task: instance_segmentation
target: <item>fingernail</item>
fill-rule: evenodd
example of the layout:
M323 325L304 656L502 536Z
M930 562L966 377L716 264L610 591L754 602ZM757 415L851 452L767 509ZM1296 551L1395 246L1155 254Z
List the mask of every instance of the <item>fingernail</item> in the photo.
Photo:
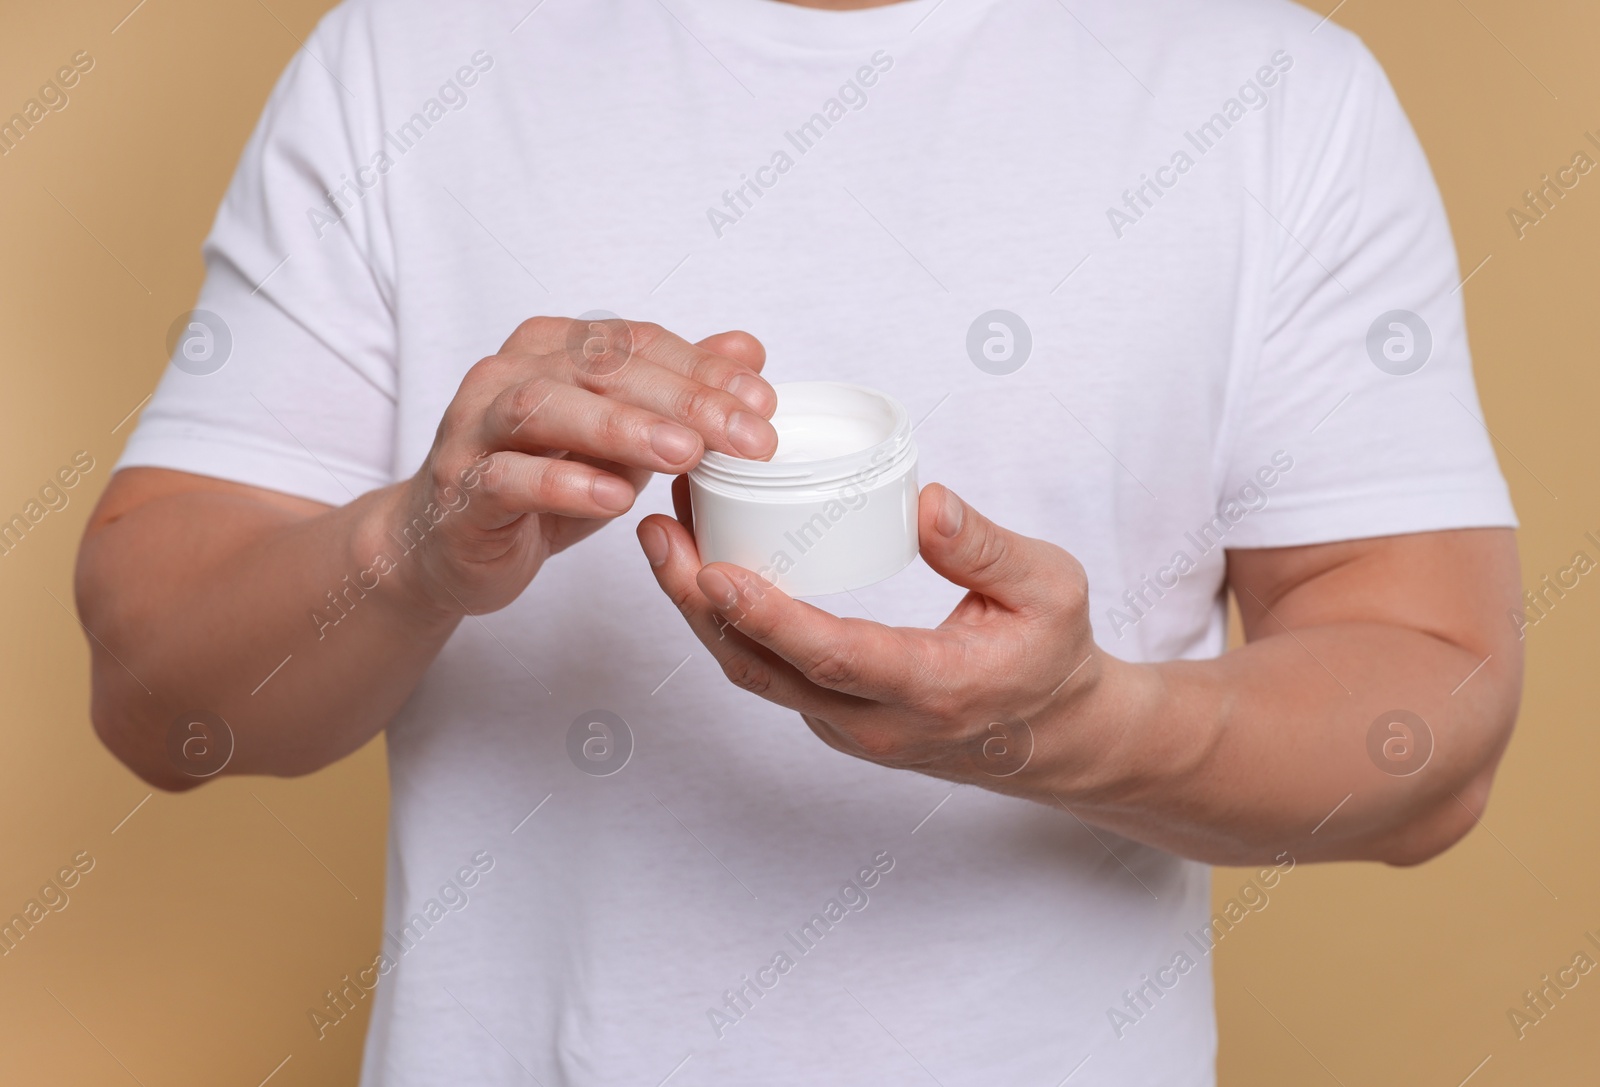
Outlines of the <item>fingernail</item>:
M631 506L635 498L635 492L625 481L608 474L596 475L591 484L591 496L597 504L606 509L624 513Z
M935 520L935 526L938 532L946 537L954 537L959 533L964 519L964 505L951 490L945 489L944 496Z
M646 522L639 526L637 534L643 550L652 567L660 567L668 558L670 544L666 534L657 524Z
M706 566L698 573L697 582L704 595L718 608L727 608L733 606L737 600L737 591L730 579L718 570Z
M760 415L765 416L773 405L774 396L770 388L765 382L751 374L738 374L727 384L727 391L740 400Z
M758 458L769 454L775 450L777 441L776 431L767 421L747 412L737 411L730 417L727 431L730 444L746 458Z
M650 442L653 452L667 462L674 464L679 464L691 458L699 450L699 442L697 436L686 428L670 423L661 423L653 427L650 434Z

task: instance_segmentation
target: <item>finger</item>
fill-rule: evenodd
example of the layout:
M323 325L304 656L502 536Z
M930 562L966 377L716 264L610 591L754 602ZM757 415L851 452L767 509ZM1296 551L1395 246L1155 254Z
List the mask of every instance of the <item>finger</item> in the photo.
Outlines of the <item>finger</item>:
M609 514L604 517L551 517L545 534L553 553L564 550L603 527L612 519ZM637 496L656 474L651 471L618 464L598 458L591 458L579 455L562 458L573 462L586 463L598 469L615 475L627 482Z
M1073 594L1083 594L1083 569L1071 555L1053 544L1004 529L977 512L946 487L934 483L923 488L919 502L919 529L920 551L928 565L947 580L1012 607L1052 605Z
M563 356L546 356L538 365L556 370L556 379L615 400L643 408L695 430L709 449L740 458L767 459L777 449L777 433L770 422L722 385L732 383L710 373L694 378L635 352L621 367L601 373L587 370ZM742 367L737 370L757 383L762 379Z
M499 509L508 521L529 512L551 513L580 518L613 518L630 509L638 493L630 482L612 473L580 461L531 456L521 453L503 450L491 454L481 462L479 497L491 509Z
M776 394L759 373L765 361L765 349L753 335L737 331L720 333L693 345L656 324L615 318L572 319L542 316L524 320L503 343L499 355L562 356L577 371L600 379L625 369L636 355L737 398L762 418L770 418L776 407Z
M675 516L693 538L694 530L692 504L688 479L686 475L680 475L673 480L671 492Z
M657 513L644 519L638 527L638 538L662 589L683 615L700 641L709 649L731 682L772 702L807 713L833 717L849 711L854 700L809 684L793 667L745 637L713 609L700 590L695 577L701 565L693 539L680 523Z
M712 335L697 342L696 346L739 363L758 373L764 368L766 357L764 345L754 336L744 331L734 330Z
M573 337L574 321L568 318L541 315L523 320L504 341L498 353L538 355L564 350L569 340Z
M749 639L767 648L792 665L810 684L878 702L909 702L938 680L924 662L916 635L861 618L840 618L809 604L791 598L754 573L732 564L717 562L703 567L697 577L698 586L713 608Z
M638 386L639 375L635 372L644 364L652 364L694 384L734 398L741 406L763 420L770 417L777 406L776 392L756 371L744 363L688 341L654 323L607 319L573 323L571 338L559 355L570 365L572 380L605 394ZM736 348L747 354L752 352L753 337L739 333Z
M575 462L586 463L602 471L611 473L626 481L638 495L657 473L651 470L634 467L599 457L593 457L575 453L564 458Z
M479 447L492 450L508 449L537 454L559 449L656 472L681 472L697 463L705 449L701 437L693 430L656 413L570 385L540 377L504 388L480 417Z
M627 333L631 349L642 357L708 386L732 393L763 418L770 418L777 405L776 393L759 372L765 361L765 349L753 335L737 331L722 333L694 345L656 324L645 322L629 322ZM729 355L719 348L736 352Z

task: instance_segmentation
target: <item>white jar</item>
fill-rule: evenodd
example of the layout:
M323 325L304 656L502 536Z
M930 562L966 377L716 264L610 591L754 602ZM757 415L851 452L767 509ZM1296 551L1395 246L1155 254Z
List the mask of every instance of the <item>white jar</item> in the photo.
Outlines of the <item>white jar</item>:
M772 421L779 438L776 454L765 463L708 451L688 477L696 539L702 562L725 561L753 570L792 596L816 596L857 589L887 578L909 564L918 554L916 452L907 410L893 398L862 386L830 382L796 382L775 384L778 402Z

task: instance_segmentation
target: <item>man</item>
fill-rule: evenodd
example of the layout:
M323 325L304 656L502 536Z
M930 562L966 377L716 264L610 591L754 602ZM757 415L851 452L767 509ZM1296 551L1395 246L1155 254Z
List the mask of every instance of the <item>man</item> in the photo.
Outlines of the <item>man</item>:
M389 882L365 1084L1211 1084L1215 1048L1208 952L1242 917L1210 917L1208 863L1251 865L1275 888L1298 863L1341 858L1420 863L1472 828L1515 717L1520 678L1513 512L1478 416L1449 229L1424 157L1380 69L1352 35L1277 0L917 0L842 12L760 0L438 5L362 0L330 13L275 90L208 239L205 290L85 538L78 594L95 646L93 721L109 747L151 784L179 790L202 779L175 729L221 718L234 740L228 773L307 774L386 733L393 785ZM919 425L922 562L886 583L812 605L722 563L702 567L667 485L709 450L758 459L774 452L772 380L851 379L902 399ZM1228 588L1239 601L1248 646L1224 653Z

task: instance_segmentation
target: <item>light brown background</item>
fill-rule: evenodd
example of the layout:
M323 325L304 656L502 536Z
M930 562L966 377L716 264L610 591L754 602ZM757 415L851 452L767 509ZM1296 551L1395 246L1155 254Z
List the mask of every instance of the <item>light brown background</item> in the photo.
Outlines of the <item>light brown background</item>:
M50 514L0 565L0 744L0 918L14 913L78 851L96 858L64 912L52 914L0 964L0 1083L196 1085L349 1084L356 1079L366 1011L317 1040L306 1013L343 974L371 962L378 936L387 791L380 743L311 778L221 780L184 796L154 795L101 749L88 726L85 638L71 614L71 565L80 527L165 359L167 326L193 303L201 276L198 246L270 86L327 0L148 0L97 0L73 5L7 5L0 41L0 117L10 116L70 56L86 48L97 60L62 112L52 114L0 163L0 358L0 521L14 513L79 449L97 462L65 511ZM1517 737L1505 760L1484 826L1443 857L1417 870L1348 865L1297 868L1220 948L1217 965L1223 1087L1294 1084L1501 1085L1600 1081L1600 972L1590 976L1519 1042L1506 1010L1600 931L1600 771L1594 650L1600 638L1600 576L1593 576L1528 633L1529 682ZM1600 130L1600 9L1590 0L1346 0L1335 18L1363 35L1386 66L1424 141L1446 196L1466 273L1488 256L1466 289L1484 404L1521 516L1525 586L1563 567L1600 525L1600 446L1595 421L1600 172L1583 181L1544 222L1518 241L1505 212ZM1237 889L1247 873L1217 870L1218 902Z

